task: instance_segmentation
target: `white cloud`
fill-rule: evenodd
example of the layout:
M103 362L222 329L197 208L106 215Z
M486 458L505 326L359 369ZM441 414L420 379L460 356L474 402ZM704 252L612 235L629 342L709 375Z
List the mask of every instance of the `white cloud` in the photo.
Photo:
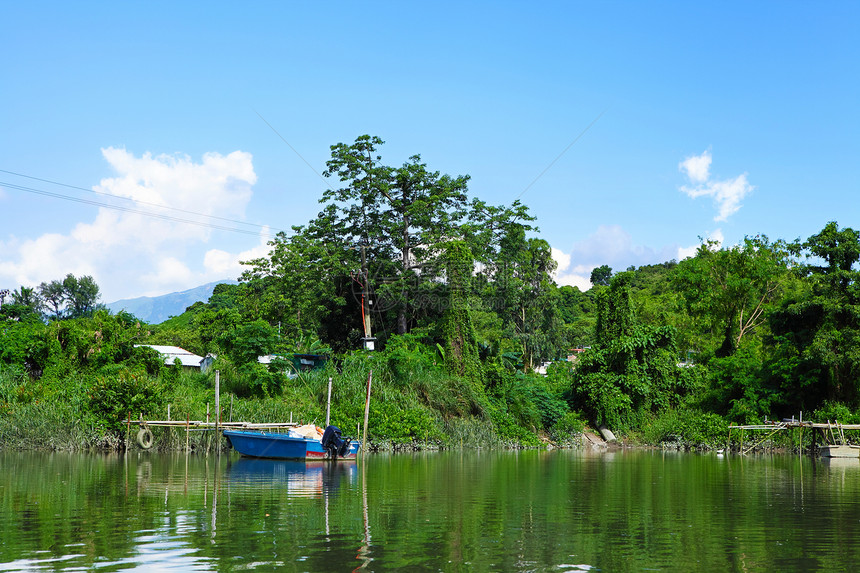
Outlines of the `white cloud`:
M551 255L554 260L557 264L556 273L563 273L570 265L571 258L569 254L565 254L560 250L554 247L551 247Z
M268 244L268 234L269 230L267 226L261 233L260 242L257 246L237 254L229 253L220 249L212 249L206 252L204 259L204 266L209 274L216 276L223 276L236 277L249 268L241 264L242 261L247 261L265 256L270 252L271 248Z
M690 180L695 186L681 186L680 190L692 198L710 196L716 205L718 213L714 221L726 221L728 217L740 209L743 198L754 190L754 186L750 185L745 173L734 178L722 181L710 179L710 167L712 160L710 152L706 151L699 156L692 156L679 163L679 168Z
M700 245L693 245L695 246L683 247L678 248L677 260L680 261L695 255ZM721 247L724 241L724 236L721 229L717 229L708 234L708 236L704 239L714 241L717 243L717 248Z
M710 152L706 150L702 155L689 157L679 164L679 169L684 172L693 182L699 183L703 183L709 179L709 172L712 159Z
M33 287L43 281L58 279L69 273L93 276L101 288L103 301L182 290L215 280L238 277L238 261L258 255L269 233L263 232L260 245L241 253L232 254L214 247L203 252L215 232L213 226L232 227L237 225L205 216L241 220L252 194L252 186L256 181L251 154L239 150L228 154L206 153L198 163L185 155L135 155L125 150L111 147L101 151L116 175L101 180L94 190L128 199L107 199L126 211L101 207L92 220L76 224L68 234L49 233L33 239L11 238L1 246L5 254L0 262L0 283Z
M629 267L660 263L668 261L676 257L680 251L676 245L657 250L634 244L632 236L618 225L605 225L600 227L586 239L575 244L568 254L557 248L551 249L553 259L559 264L554 277L557 284L575 286L585 291L591 287L590 279L592 270L603 265L611 266L614 274L625 270Z

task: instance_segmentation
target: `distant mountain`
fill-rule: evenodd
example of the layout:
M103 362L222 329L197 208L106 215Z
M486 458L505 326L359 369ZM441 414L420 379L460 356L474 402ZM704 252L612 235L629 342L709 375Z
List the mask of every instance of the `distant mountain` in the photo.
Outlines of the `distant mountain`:
M224 283L233 284L239 284L234 280L224 280L210 283L184 291L171 293L156 297L141 297L116 301L105 305L113 314L123 310L150 324L158 324L173 316L181 315L188 307L199 301L206 302L211 296L216 285Z

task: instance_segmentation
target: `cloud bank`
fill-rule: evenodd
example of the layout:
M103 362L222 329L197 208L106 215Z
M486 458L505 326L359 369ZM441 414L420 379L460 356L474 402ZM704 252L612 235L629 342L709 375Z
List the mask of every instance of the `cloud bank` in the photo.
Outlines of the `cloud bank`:
M661 263L675 259L679 260L687 248L672 246L657 249L635 244L631 235L618 225L602 225L586 239L575 244L569 253L555 247L551 248L552 255L558 266L554 278L558 285L576 286L581 290L588 290L591 286L590 279L592 269L604 265L609 265L613 270L613 274L623 271L630 267Z
M227 155L206 152L198 163L185 155L154 155L146 153L138 157L122 148L102 148L102 155L115 172L116 176L102 180L93 190L127 199L110 201L133 212L100 207L93 220L76 224L68 234L49 233L34 239L23 240L13 237L0 245L5 254L0 263L0 281L17 286L35 286L41 282L61 278L69 273L93 276L101 288L103 301L146 295L158 295L225 278L236 278L242 270L238 262L267 254L268 229L262 231L257 245L238 253L208 247L217 226L236 226L190 213L240 220L252 195L252 187L256 181L251 154L237 150Z
M681 186L680 190L692 198L696 198L704 196L711 197L717 209L717 214L714 218L715 221L726 221L728 217L737 212L741 208L743 198L754 190L754 186L750 185L745 174L726 180L712 180L710 173L712 159L710 151L707 150L698 156L692 156L679 163L679 170L686 175L693 186Z

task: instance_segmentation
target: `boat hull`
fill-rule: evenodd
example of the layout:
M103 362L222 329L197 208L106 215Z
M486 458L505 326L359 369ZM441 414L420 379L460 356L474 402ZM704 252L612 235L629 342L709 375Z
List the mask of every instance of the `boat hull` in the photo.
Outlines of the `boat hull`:
M860 446L852 445L825 445L821 447L821 454L824 457L839 458L856 458L860 457Z
M233 448L243 456L257 458L303 460L321 460L330 459L329 453L323 449L321 441L309 438L291 436L287 434L236 430L225 430L224 434ZM346 460L355 459L360 446L357 441L350 444L349 452L344 456L338 456L336 460Z

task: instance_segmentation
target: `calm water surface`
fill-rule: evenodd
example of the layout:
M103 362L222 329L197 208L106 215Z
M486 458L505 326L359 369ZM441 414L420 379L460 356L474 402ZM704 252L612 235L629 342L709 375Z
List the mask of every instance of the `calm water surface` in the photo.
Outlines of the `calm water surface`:
M0 452L0 571L377 571L784 571L857 570L860 556L860 460L826 461L804 457L748 457L624 451L604 454L572 451L530 452L452 452L412 455L371 455L363 462L334 465L240 459L234 454L210 457L143 453L108 456Z

